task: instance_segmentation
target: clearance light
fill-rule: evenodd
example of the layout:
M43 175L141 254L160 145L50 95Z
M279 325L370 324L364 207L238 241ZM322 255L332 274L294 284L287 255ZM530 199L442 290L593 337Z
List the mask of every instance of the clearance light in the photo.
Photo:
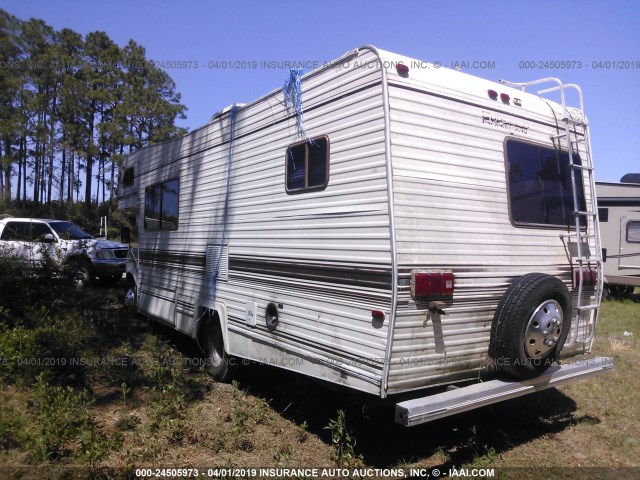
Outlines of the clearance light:
M501 95L500 93L500 98L503 103L508 104L510 100L510 96L508 94L502 93Z
M411 293L413 298L416 299L427 297L450 296L454 294L454 276L452 272L441 272L415 271L411 275Z
M491 90L491 89L487 92L489 97L493 100L497 100L498 96L498 94L495 90Z
M399 62L396 66L397 73L402 76L408 76L409 71L409 67L407 65L400 63Z
M372 310L371 312L373 320L382 321L385 319L385 315L384 311L380 310Z
M597 268L584 267L580 268L575 268L573 272L574 276L574 284L577 288L580 282L580 270L582 270L583 285L589 286L593 286L597 284Z

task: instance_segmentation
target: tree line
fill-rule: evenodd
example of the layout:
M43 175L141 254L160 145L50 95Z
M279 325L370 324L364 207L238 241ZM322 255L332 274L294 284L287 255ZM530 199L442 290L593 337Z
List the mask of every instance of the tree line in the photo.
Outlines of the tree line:
M28 199L37 204L84 202L88 205L113 198L123 160L127 154L148 144L181 135L185 131L175 126L176 118L185 118L186 107L180 103L180 96L171 77L147 59L145 49L131 39L123 48L113 42L106 33L98 31L83 36L69 29L56 30L39 19L20 20L0 8L0 199L7 201L16 200L19 205L25 205Z

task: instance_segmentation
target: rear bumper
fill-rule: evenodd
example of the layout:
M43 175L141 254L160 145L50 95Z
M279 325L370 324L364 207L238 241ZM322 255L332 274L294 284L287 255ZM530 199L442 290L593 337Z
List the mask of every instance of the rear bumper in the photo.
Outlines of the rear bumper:
M612 371L614 367L613 357L597 357L592 358L575 360L571 363L567 363L550 367L539 376L533 379L518 381L493 380L460 388L454 390L401 402L396 404L395 422L407 426L412 426L482 407L491 404L543 390L576 380Z

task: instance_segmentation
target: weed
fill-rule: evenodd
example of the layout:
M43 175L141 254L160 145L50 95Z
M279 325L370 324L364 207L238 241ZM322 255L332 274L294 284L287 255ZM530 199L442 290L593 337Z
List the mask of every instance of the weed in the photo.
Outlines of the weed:
M5 409L0 412L0 450L22 449L28 446L32 440L30 435L27 430L28 420L23 412Z
M356 456L354 451L356 440L351 429L347 426L345 410L338 410L336 419L330 420L329 424L324 428L331 431L332 443L334 454L334 459L339 467L347 467L362 462L361 456Z
M307 441L309 435L308 432L308 424L306 420L299 425L298 439L299 443L303 443Z
M117 436L111 439L100 430L98 425L92 419L87 419L84 423L81 431L79 435L80 445L80 457L87 461L92 472L95 472L99 465L109 454L114 445L114 441L120 440Z
M38 410L37 419L37 425L39 433L35 447L35 455L37 459L43 461L60 457L63 453L62 449L64 445L92 428L87 408L89 403L88 395L85 390L78 394L71 387L50 386L47 381L45 373L40 373L37 378L34 389L35 401Z
M211 443L211 448L215 453L219 453L226 450L228 446L227 441L227 437L226 433L222 431L218 431L214 436Z
M291 449L289 445L288 445L278 447L272 458L273 458L274 462L279 466L283 466L287 465L290 459L292 453Z
M126 407L126 401L127 397L132 391L132 389L127 386L126 382L122 382L120 386L121 391L122 401L123 407Z
M141 422L140 418L134 415L128 415L121 418L116 424L116 428L120 431L134 431Z

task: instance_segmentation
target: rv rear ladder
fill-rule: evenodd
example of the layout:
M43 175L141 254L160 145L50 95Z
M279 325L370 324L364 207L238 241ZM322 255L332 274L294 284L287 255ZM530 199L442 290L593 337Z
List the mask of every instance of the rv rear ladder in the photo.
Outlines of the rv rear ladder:
M540 80L524 83L515 83L501 80L501 83L524 90L529 86L553 82L554 86L538 91L539 95L552 92L560 92L563 115L561 121L564 125L564 132L551 137L552 141L560 142L564 139L570 167L573 203L574 233L570 233L567 237L575 237L576 255L570 255L571 265L578 265L577 284L577 295L572 330L564 346L571 346L577 343L590 344L595 334L595 326L602 293L603 271L602 253L600 233L597 220L598 212L589 136L589 129L585 119L583 99L581 89L575 84L563 84L558 78L546 78ZM576 171L587 172L589 189L589 206L581 210ZM567 89L573 89L577 92L579 101L578 116L574 118L570 113L566 103L565 94ZM583 266L596 268L597 278L592 302L589 293L585 288L586 280ZM584 153L581 163L576 163L575 156ZM583 319L582 312L590 312L587 319ZM595 252L589 252L589 244L592 244ZM584 320L582 335L580 327ZM584 184L584 180L580 174L579 178ZM578 132L579 127L583 132Z

